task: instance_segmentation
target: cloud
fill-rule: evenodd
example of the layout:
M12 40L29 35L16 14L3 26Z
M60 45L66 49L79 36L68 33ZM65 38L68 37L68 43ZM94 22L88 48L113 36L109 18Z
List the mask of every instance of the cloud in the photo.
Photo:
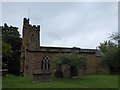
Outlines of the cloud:
M82 2L78 3L74 2L70 3L63 2L59 3L55 2L45 3L41 2L39 3L34 2L36 3L3 3L3 23L6 22L11 25L14 25L19 27L19 30L21 34L22 32L22 19L29 16L30 18L30 23L33 24L40 24L41 26L41 45L52 46L66 46L70 47L74 46L86 48L94 48L98 46L100 42L102 42L107 39L109 33L117 32L118 27L117 23L118 17L117 7L117 3L113 2L87 2ZM30 7L30 14L28 14L28 10Z

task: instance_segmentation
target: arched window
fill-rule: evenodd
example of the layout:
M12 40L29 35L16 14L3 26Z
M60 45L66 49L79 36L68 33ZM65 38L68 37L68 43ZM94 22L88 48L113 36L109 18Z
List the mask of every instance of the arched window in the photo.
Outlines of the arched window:
M50 69L50 64L49 57L48 56L44 56L41 62L41 69L45 69L46 70Z
M44 63L42 59L41 65L41 69L45 68L43 66Z

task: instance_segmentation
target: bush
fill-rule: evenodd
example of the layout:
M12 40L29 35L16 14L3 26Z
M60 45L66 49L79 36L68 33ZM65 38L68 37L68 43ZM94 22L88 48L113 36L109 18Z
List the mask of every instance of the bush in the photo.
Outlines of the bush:
M63 78L63 74L62 71L56 71L55 73L55 77L59 78Z
M87 60L85 56L76 54L75 53L71 53L69 54L64 54L57 56L56 61L55 59L56 67L57 69L55 74L57 78L58 77L66 77L69 76L67 77L77 76L78 74L78 69L82 69L86 68L86 60ZM66 65L70 68L65 67L63 70L63 66L65 65ZM66 74L67 72L68 74L69 75Z

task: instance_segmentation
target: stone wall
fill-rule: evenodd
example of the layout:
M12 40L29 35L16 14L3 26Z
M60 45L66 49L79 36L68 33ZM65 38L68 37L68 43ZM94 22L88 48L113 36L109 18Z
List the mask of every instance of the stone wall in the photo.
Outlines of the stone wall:
M97 71L97 64L96 55L94 54L87 54L86 53L87 57L86 69L85 73L88 74L96 73Z
M54 61L57 55L61 53L54 53L40 52L27 52L26 56L24 57L26 57L24 72L25 75L32 75L34 73L46 72L45 71L47 72L47 70L45 70L41 69L41 62L43 58L45 55L48 56L51 62ZM98 68L97 63L98 63L97 60L97 56L96 58L95 54L86 54L87 58L86 69L85 73L88 74L96 73ZM48 72L53 69L51 68L54 67L52 63L50 63L50 70L48 70Z

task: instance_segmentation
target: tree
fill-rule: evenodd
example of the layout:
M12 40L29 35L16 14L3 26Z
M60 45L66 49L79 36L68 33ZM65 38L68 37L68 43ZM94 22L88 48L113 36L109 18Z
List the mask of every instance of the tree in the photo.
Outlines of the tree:
M100 43L100 46L98 46L101 51L102 52L104 56L103 55L102 65L108 66L111 72L118 72L119 68L120 70L120 65L119 67L120 63L119 57L120 57L118 54L119 50L120 50L118 46L118 45L117 41L118 43L120 39L120 34L116 33L114 33L110 36L110 40L109 41L105 41L102 43Z
M119 33L115 33L111 34L110 38L109 36L110 40L114 41L114 43L117 43L115 44L120 45L120 33L118 32Z
M101 50L101 52L104 54L110 50L112 48L118 47L117 46L117 45L109 40L110 41L104 41L103 43L99 43L101 44L97 47Z
M87 60L85 56L81 55L78 55L74 53L69 53L71 54L64 54L58 55L55 61L56 65L58 68L58 70L56 71L63 73L63 78L65 73L68 74L68 78L70 73L70 77L78 75L78 73L77 73L79 69L80 69L84 70L86 67L86 60ZM68 69L64 71L66 72L63 72L63 67L66 67L64 69ZM59 72L58 74L60 74Z
M2 41L1 41L1 37L0 37L0 71L2 69ZM0 30L1 30L1 27L0 27ZM0 36L1 36L1 33L0 33ZM1 32L1 31L0 32Z
M11 52L12 54L11 48L12 47L3 41L2 44L2 53L3 57L11 57Z
M13 74L19 73L19 69L20 65L19 67L20 61L20 52L21 48L22 40L18 31L18 28L17 27L9 26L5 23L3 27L2 28L2 41L3 41L10 46L12 51L11 55L12 56L6 59L8 63L8 72L11 73L15 73ZM4 54L3 57L5 57ZM4 58L3 59L4 61Z
M7 68L6 65L7 67L8 60L11 56L12 52L11 50L11 46L6 43L3 41L2 42L2 68Z

